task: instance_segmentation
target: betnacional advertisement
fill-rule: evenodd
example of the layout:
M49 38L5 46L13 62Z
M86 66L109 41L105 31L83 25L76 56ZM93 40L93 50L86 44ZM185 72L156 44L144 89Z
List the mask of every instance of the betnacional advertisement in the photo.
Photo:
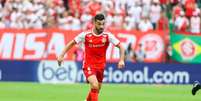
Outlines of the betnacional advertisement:
M121 70L117 69L117 63L109 63L105 64L107 65L104 72L104 77L103 82L108 83L115 83L138 84L191 84L196 80L201 81L201 68L200 64L177 64L179 63L174 64L150 63L138 63L126 62L126 66L125 68ZM30 82L47 83L56 84L60 83L64 84L81 83L87 82L83 74L82 67L82 62L66 61L59 67L57 64L57 61L48 60L40 61L10 61L2 60L4 61L0 61L0 81L17 81Z

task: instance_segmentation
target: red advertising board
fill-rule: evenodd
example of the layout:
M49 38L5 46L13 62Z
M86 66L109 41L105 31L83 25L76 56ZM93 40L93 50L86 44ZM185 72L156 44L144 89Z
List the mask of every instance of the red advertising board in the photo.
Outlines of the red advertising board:
M60 54L66 43L73 39L76 35L80 33L81 31L64 30L58 29L40 29L42 30L28 29L25 30L21 29L0 29L0 60L55 60L58 55ZM138 44L142 44L143 48L147 54L146 61L151 62L161 62L162 60L163 55L165 47L165 42L164 35L165 37L165 32L161 31L152 31L144 33L144 32L135 31L113 30L115 31L111 31L121 42L123 44L125 48L127 48L129 43L132 43L132 46L134 50L138 50ZM109 46L107 53L107 60L112 61L113 61L117 60L119 56L118 53L118 49L113 46ZM74 48L66 55L66 59L72 59L72 55L75 48Z

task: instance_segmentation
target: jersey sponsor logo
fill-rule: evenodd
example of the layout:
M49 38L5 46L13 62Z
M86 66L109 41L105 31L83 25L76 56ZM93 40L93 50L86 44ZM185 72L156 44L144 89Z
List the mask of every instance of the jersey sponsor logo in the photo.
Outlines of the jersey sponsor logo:
M56 61L41 61L38 67L38 71L37 73L39 82L42 83L75 83L76 79L77 71L77 67L75 62L67 61L69 62L64 62L61 67L59 67Z
M89 44L89 47L97 48L100 47L104 47L105 46L105 42L104 44Z

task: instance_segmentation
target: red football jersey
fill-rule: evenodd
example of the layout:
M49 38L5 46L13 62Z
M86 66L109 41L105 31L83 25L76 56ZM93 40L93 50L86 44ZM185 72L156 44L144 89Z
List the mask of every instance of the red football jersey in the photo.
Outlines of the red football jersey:
M88 67L92 68L96 68L103 69L105 67L106 59L106 52L107 48L109 45L109 43L112 43L114 45L118 45L120 42L114 35L109 32L104 32L99 35L96 35L93 30L89 31L83 32L76 36L74 39L76 43L83 43L84 45L84 55L83 68L88 68Z

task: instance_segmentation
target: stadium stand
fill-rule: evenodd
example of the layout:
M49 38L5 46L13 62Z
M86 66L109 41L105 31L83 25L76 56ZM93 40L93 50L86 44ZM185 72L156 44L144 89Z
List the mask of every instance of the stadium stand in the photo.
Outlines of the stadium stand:
M1 0L0 7L0 28L25 29L34 29L53 28L57 28L67 30L86 30L92 28L92 19L95 14L100 13L104 13L106 16L106 29L111 30L121 30L130 31L135 30L143 32L146 32L150 30L161 30L166 32L168 30L172 27L174 31L181 32L188 32L192 34L201 34L201 4L200 0ZM169 42L169 35L167 32L167 39ZM133 59L133 56L129 58L129 59Z
M1 0L0 11L0 27L3 28L44 28L57 27L63 29L71 29L75 30L80 29L85 29L89 28L91 21L92 17L97 13L102 12L107 16L107 20L106 27L109 29L114 29L137 30L141 30L141 23L143 26L147 24L142 23L145 17L150 21L151 25L151 29L155 29L162 23L167 23L167 21L161 23L161 13L166 11L166 15L169 19L169 21L173 21L176 30L184 30L189 31L195 33L200 33L200 4L201 6L200 0L141 0L143 1L137 0ZM142 29L146 31L146 27ZM181 15L185 17L181 17Z

